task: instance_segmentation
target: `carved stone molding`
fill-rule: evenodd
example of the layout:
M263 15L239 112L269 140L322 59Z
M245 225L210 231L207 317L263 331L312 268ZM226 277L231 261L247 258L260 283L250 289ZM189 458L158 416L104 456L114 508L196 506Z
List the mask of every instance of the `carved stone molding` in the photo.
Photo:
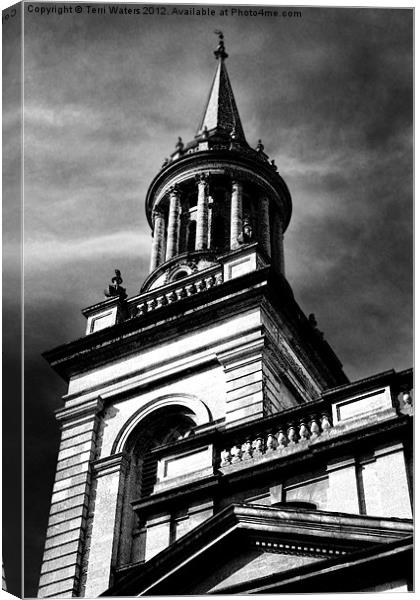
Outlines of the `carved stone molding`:
M348 554L347 551L331 547L326 547L310 543L303 543L299 544L295 543L281 543L259 540L255 540L255 546L265 551L283 554L290 554L304 556L321 556L325 558L331 558Z

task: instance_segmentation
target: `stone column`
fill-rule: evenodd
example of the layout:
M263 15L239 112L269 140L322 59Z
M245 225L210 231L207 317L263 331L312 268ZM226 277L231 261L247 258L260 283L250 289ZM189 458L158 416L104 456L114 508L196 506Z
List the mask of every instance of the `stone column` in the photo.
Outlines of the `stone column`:
M159 209L153 212L153 221L154 227L152 249L150 267L150 271L155 270L164 259L164 252L165 230L165 217L162 211Z
M279 272L284 275L285 273L284 255L283 242L283 223L281 218L278 212L275 212L273 222L272 235L271 239L272 255L275 269Z
M269 258L271 255L271 238L270 233L269 210L269 198L265 196L260 198L259 205L258 222L259 228L258 237L262 248Z
M197 222L196 237L195 250L202 250L207 249L208 237L208 174L201 174L197 177L198 187L197 212Z
M231 207L230 248L233 249L238 248L240 244L239 243L238 238L242 231L242 198L243 188L242 183L237 181L233 181L232 184Z
M167 239L166 260L168 260L177 254L178 250L180 221L180 210L181 206L180 197L180 189L175 185L169 189L169 205L168 228Z

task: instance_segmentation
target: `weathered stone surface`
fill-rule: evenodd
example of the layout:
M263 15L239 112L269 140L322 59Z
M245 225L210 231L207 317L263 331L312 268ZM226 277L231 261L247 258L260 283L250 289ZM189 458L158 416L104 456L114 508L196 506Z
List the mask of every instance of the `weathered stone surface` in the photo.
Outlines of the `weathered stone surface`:
M58 529L58 525L64 530L72 529L75 526L79 526L81 519L85 518L87 513L87 507L85 503L82 503L71 509L54 514L50 515L49 524L50 527L54 527Z
M74 436L63 438L60 443L60 451L72 447L76 447L91 441L92 437L92 429L90 428L86 431L78 434Z
M349 458L351 459L338 461L328 467L329 486L328 489L328 501L327 505L329 510L340 512L344 512L356 514L359 513L359 503L357 479L356 466L355 458Z
M363 489L366 514L376 516L381 515L389 517L412 518L412 511L405 467L405 461L402 447L389 446L378 451L374 461L367 463L362 466Z
M40 579L40 587L49 584L72 578L78 578L79 574L79 567L77 564L73 564L62 568L55 568L50 571L43 572Z
M65 598L72 597L76 587L77 583L74 578L71 577L52 584L40 586L38 593L38 597L49 597L58 598L63 597Z
M93 456L93 451L89 450L79 454L75 454L69 458L61 459L63 460L58 461L57 466L57 470L61 470L78 465L91 460Z
M43 569L44 576L49 572L63 569L67 567L72 567L76 564L80 566L81 558L80 552L77 550L69 554L64 554L64 552L57 557L48 558L44 556Z
M90 483L91 478L89 473L87 477L85 472L81 473L56 480L54 484L54 492L59 492L57 491L63 490L69 487L74 487L81 484L86 482Z
M62 469L56 471L56 482L60 481L64 479L68 479L70 477L77 476L83 474L87 476L89 469L89 463L90 465L89 459L85 459L85 460L79 463L74 466L67 466Z
M155 524L147 524L146 551L146 561L158 553L169 545L170 535L170 518L169 516Z
M82 542L78 537L70 542L63 543L57 546L54 546L45 550L44 555L44 560L49 561L52 559L72 554L77 554L81 548Z
M51 505L50 513L52 514L60 512L65 511L76 506L81 506L88 502L88 498L87 493L84 492L83 494L76 495L69 498L65 500L62 500Z
M64 449L60 449L58 457L58 461L69 458L76 455L79 455L92 449L92 440L90 439L83 443L68 447Z
M75 519L68 522L60 523L56 525L49 526L46 538L44 551L50 548L61 545L65 543L72 542L76 540L80 540L80 528L85 526L86 522L80 519Z
M74 424L70 423L65 425L62 429L61 440L63 441L72 438L77 444L79 436L86 434L93 435L96 429L95 423L91 421L93 420L88 420L80 424Z
M51 503L54 504L63 500L68 500L74 497L87 493L88 482L84 482L84 483L66 488L53 493Z

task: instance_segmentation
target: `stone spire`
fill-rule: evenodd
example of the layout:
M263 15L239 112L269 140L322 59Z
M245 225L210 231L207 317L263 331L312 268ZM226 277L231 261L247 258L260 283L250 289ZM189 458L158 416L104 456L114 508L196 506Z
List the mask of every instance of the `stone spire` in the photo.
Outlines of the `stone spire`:
M202 120L199 127L198 134L208 131L210 135L216 133L220 133L230 135L233 131L238 142L246 142L244 133L235 100L225 64L225 60L228 56L225 50L223 32L216 31L219 37L219 41L218 46L214 53L218 63L215 75L210 92Z

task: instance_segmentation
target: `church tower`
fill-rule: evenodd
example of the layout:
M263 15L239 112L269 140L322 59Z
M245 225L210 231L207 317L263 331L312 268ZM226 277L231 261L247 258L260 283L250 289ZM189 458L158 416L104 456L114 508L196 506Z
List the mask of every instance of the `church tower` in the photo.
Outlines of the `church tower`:
M291 217L292 205L289 189L259 140L255 148L248 145L226 68L227 53L220 33L214 79L196 135L188 144L180 140L151 183L146 196L146 215L152 231L150 272L137 295L128 298L118 269L102 301L83 310L87 321L86 336L44 354L53 369L69 383L64 407L56 413L62 432L39 590L41 597L119 595L150 593L200 593L220 589L206 575L203 560L189 576L190 588L184 586L181 570L172 588L159 587L153 580L153 572L160 581L208 548L225 533L225 523L255 523L268 518L265 531L278 529L281 518L309 519L315 529L316 508L355 514L369 514L360 503L355 462L331 455L331 433L348 409L333 410L332 405L349 395L357 399L363 393L348 382L337 357L318 329L313 315L308 318L298 306L285 276L284 237ZM349 516L331 550L324 539L311 549L296 546L294 567L329 552L335 558L370 545L369 534L379 539L378 523L367 523L367 534L356 539L342 533L355 527ZM394 406L404 380L408 399L411 375L388 372L386 381L365 383L375 399L376 419L398 419L406 428L409 410L401 417ZM382 518L383 537L394 542L409 534L410 499L408 482L399 470L398 515L381 513L383 517L399 517L399 525ZM395 469L404 468L406 448L395 433L391 454ZM310 470L314 481L310 498L294 491ZM252 551L260 556L262 538L254 534ZM261 561L261 573L272 573L272 563ZM330 518L323 525L331 538ZM318 465L315 458L325 450L325 456ZM281 512L279 506L296 500ZM207 540L199 550L197 539ZM258 504L258 515L249 511ZM382 393L371 392L379 384Z

